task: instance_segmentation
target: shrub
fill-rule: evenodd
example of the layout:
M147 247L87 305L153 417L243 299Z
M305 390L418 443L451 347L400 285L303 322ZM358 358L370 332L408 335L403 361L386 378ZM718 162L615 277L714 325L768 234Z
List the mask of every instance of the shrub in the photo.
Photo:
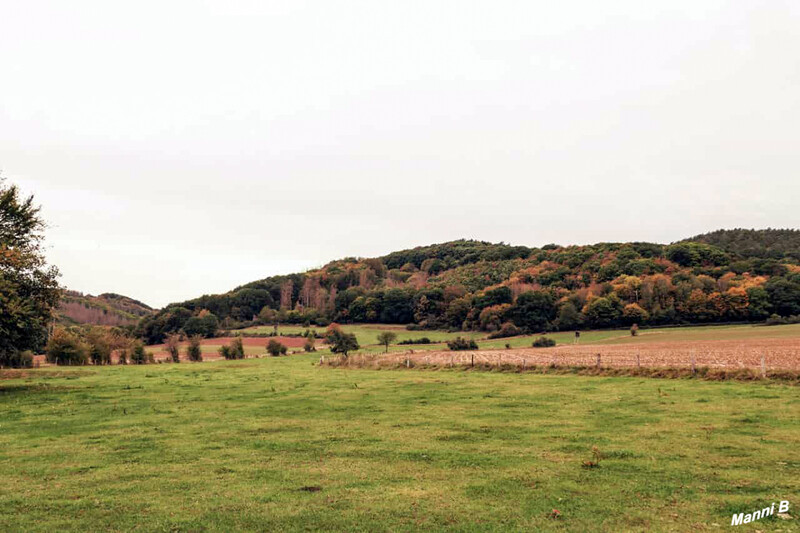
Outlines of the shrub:
M631 336L638 336L638 332L639 328L637 324L634 323L631 327L630 330Z
M312 352L316 351L315 342L315 341L314 337L308 337L303 346L305 352Z
M281 343L273 339L271 339L268 343L266 347L267 351L271 356L276 357L281 355L285 355L287 352L287 347Z
M198 335L194 335L189 338L189 343L187 347L187 356L189 360L195 362L199 362L203 360L202 354L201 347L202 336Z
M47 344L46 351L46 360L50 363L58 365L84 365L88 363L89 347L76 335L64 329L59 328L54 330Z
M118 364L122 365L126 365L128 364L129 354L129 349L126 347L124 347L120 349L118 357Z
M139 341L135 343L130 355L130 362L133 364L145 364L152 360L152 353L148 357L148 353L145 350L143 343Z
M516 325L511 322L505 322L498 331L492 333L488 336L490 339L511 337L520 335L521 333L519 329Z
M556 342L554 339L542 336L535 340L531 345L535 348L539 348L552 347L556 346Z
M422 337L417 339L409 339L397 342L398 345L406 345L427 344L431 344L432 342L430 338L426 337Z
M449 349L455 351L470 350L474 350L478 349L478 345L474 340L470 339L465 339L459 336L447 342Z
M233 340L231 344L231 349L237 359L245 359L245 352L242 339L238 338Z
M245 355L242 338L233 339L229 346L222 346L219 351L220 355L225 359L229 360L236 359L244 359Z
M171 359L175 363L179 363L180 361L179 345L180 341L180 335L174 333L167 336L165 341L166 347Z

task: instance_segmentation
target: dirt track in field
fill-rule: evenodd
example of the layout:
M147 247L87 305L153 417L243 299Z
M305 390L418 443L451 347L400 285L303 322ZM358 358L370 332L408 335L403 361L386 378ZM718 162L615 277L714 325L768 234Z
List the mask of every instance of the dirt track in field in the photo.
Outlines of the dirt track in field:
M800 370L800 338L777 338L727 341L642 343L635 345L563 345L552 348L497 349L493 350L459 351L398 352L375 358L376 366L403 364L407 358L417 365L464 365L475 364L533 366L551 365L564 366L596 366L600 355L600 366L607 367L688 367L692 366L725 369L760 368L763 355L766 369Z

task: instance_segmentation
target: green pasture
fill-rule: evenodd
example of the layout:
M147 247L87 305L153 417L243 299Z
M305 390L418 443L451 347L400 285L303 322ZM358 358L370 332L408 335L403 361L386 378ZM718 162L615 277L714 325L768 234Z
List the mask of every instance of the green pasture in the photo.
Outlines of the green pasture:
M489 372L398 370L384 371L335 369L315 365L316 355L199 363L2 371L0 385L0 531L637 531L720 531L728 529L733 512L750 512L782 499L791 500L793 520L766 519L742 531L798 531L800 499L800 396L796 387L781 384L515 374Z

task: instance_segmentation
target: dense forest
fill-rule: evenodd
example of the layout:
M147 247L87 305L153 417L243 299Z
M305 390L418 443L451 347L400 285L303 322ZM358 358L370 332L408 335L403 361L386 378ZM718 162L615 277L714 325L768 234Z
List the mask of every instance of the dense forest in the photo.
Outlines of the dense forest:
M150 342L160 342L169 331L211 335L220 327L228 329L254 324L297 323L324 325L330 322L374 322L408 324L412 327L494 331L512 325L523 332L644 325L762 321L773 315L788 317L800 314L800 230L744 230L738 229L711 233L667 245L638 242L570 246L548 245L538 248L462 240L405 250L370 259L345 258L308 272L268 278L244 285L222 295L209 295L170 306L140 322L137 333Z

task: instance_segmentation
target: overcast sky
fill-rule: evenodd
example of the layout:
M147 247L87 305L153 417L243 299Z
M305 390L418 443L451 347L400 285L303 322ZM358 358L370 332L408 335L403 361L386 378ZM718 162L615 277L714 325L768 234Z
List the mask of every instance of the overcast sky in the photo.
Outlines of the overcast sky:
M64 286L89 293L120 292L155 306L228 289L270 275L303 270L349 255L366 256L463 237L530 245L639 240L669 242L714 229L736 227L800 227L800 2L775 0L642 2L366 1L146 2L0 0L0 166L5 177L35 194L49 223L47 256L62 269Z

